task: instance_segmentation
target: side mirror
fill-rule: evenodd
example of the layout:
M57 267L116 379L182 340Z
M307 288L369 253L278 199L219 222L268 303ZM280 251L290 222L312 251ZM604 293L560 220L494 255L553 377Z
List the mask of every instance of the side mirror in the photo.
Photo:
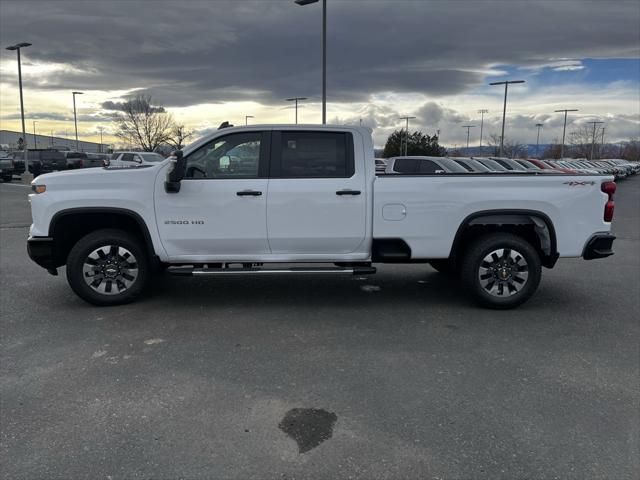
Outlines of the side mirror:
M168 193L178 193L180 190L180 182L185 177L186 167L186 159L184 159L182 151L179 150L172 153L171 164L166 175L165 190Z

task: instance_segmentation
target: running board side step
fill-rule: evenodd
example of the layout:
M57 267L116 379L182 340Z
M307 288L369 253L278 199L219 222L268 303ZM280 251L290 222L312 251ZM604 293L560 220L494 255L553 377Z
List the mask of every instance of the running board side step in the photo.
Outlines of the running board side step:
M177 267L169 267L166 273L179 276L198 276L229 275L259 275L282 274L339 274L363 275L376 273L376 267L365 267L361 266L344 268L338 267L304 267L282 268L196 268L188 266L181 266Z

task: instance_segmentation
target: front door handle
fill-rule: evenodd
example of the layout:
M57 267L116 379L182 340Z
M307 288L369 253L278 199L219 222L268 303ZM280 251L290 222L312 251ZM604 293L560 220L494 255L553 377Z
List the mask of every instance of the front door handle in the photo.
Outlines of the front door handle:
M261 191L249 190L242 190L244 191L239 191L235 193L239 196L261 196L262 194L262 192Z
M335 193L338 195L353 195L353 196L362 194L360 193L362 192L358 190L344 189L345 190L340 190Z

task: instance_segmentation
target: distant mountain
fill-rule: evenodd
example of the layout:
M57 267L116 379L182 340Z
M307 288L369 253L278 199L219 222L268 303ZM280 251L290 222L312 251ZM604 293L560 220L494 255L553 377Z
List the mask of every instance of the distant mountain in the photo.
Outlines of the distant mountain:
M483 146L481 150L479 147L459 148L456 149L452 148L447 148L450 153L455 150L459 151L462 155L469 156L491 156L495 155L495 148L488 146ZM536 156L536 144L528 144L524 145L528 156L532 157ZM538 155L541 155L548 147L552 146L552 144L540 144L538 147Z

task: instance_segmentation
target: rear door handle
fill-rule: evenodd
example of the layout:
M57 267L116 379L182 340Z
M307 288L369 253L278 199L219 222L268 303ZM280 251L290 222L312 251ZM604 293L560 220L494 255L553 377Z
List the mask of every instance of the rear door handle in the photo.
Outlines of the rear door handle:
M344 190L340 190L335 193L338 195L360 195L361 193L361 191L357 190L346 189Z
M261 196L262 194L262 192L260 191L248 190L242 190L244 191L239 191L235 193L239 196Z

